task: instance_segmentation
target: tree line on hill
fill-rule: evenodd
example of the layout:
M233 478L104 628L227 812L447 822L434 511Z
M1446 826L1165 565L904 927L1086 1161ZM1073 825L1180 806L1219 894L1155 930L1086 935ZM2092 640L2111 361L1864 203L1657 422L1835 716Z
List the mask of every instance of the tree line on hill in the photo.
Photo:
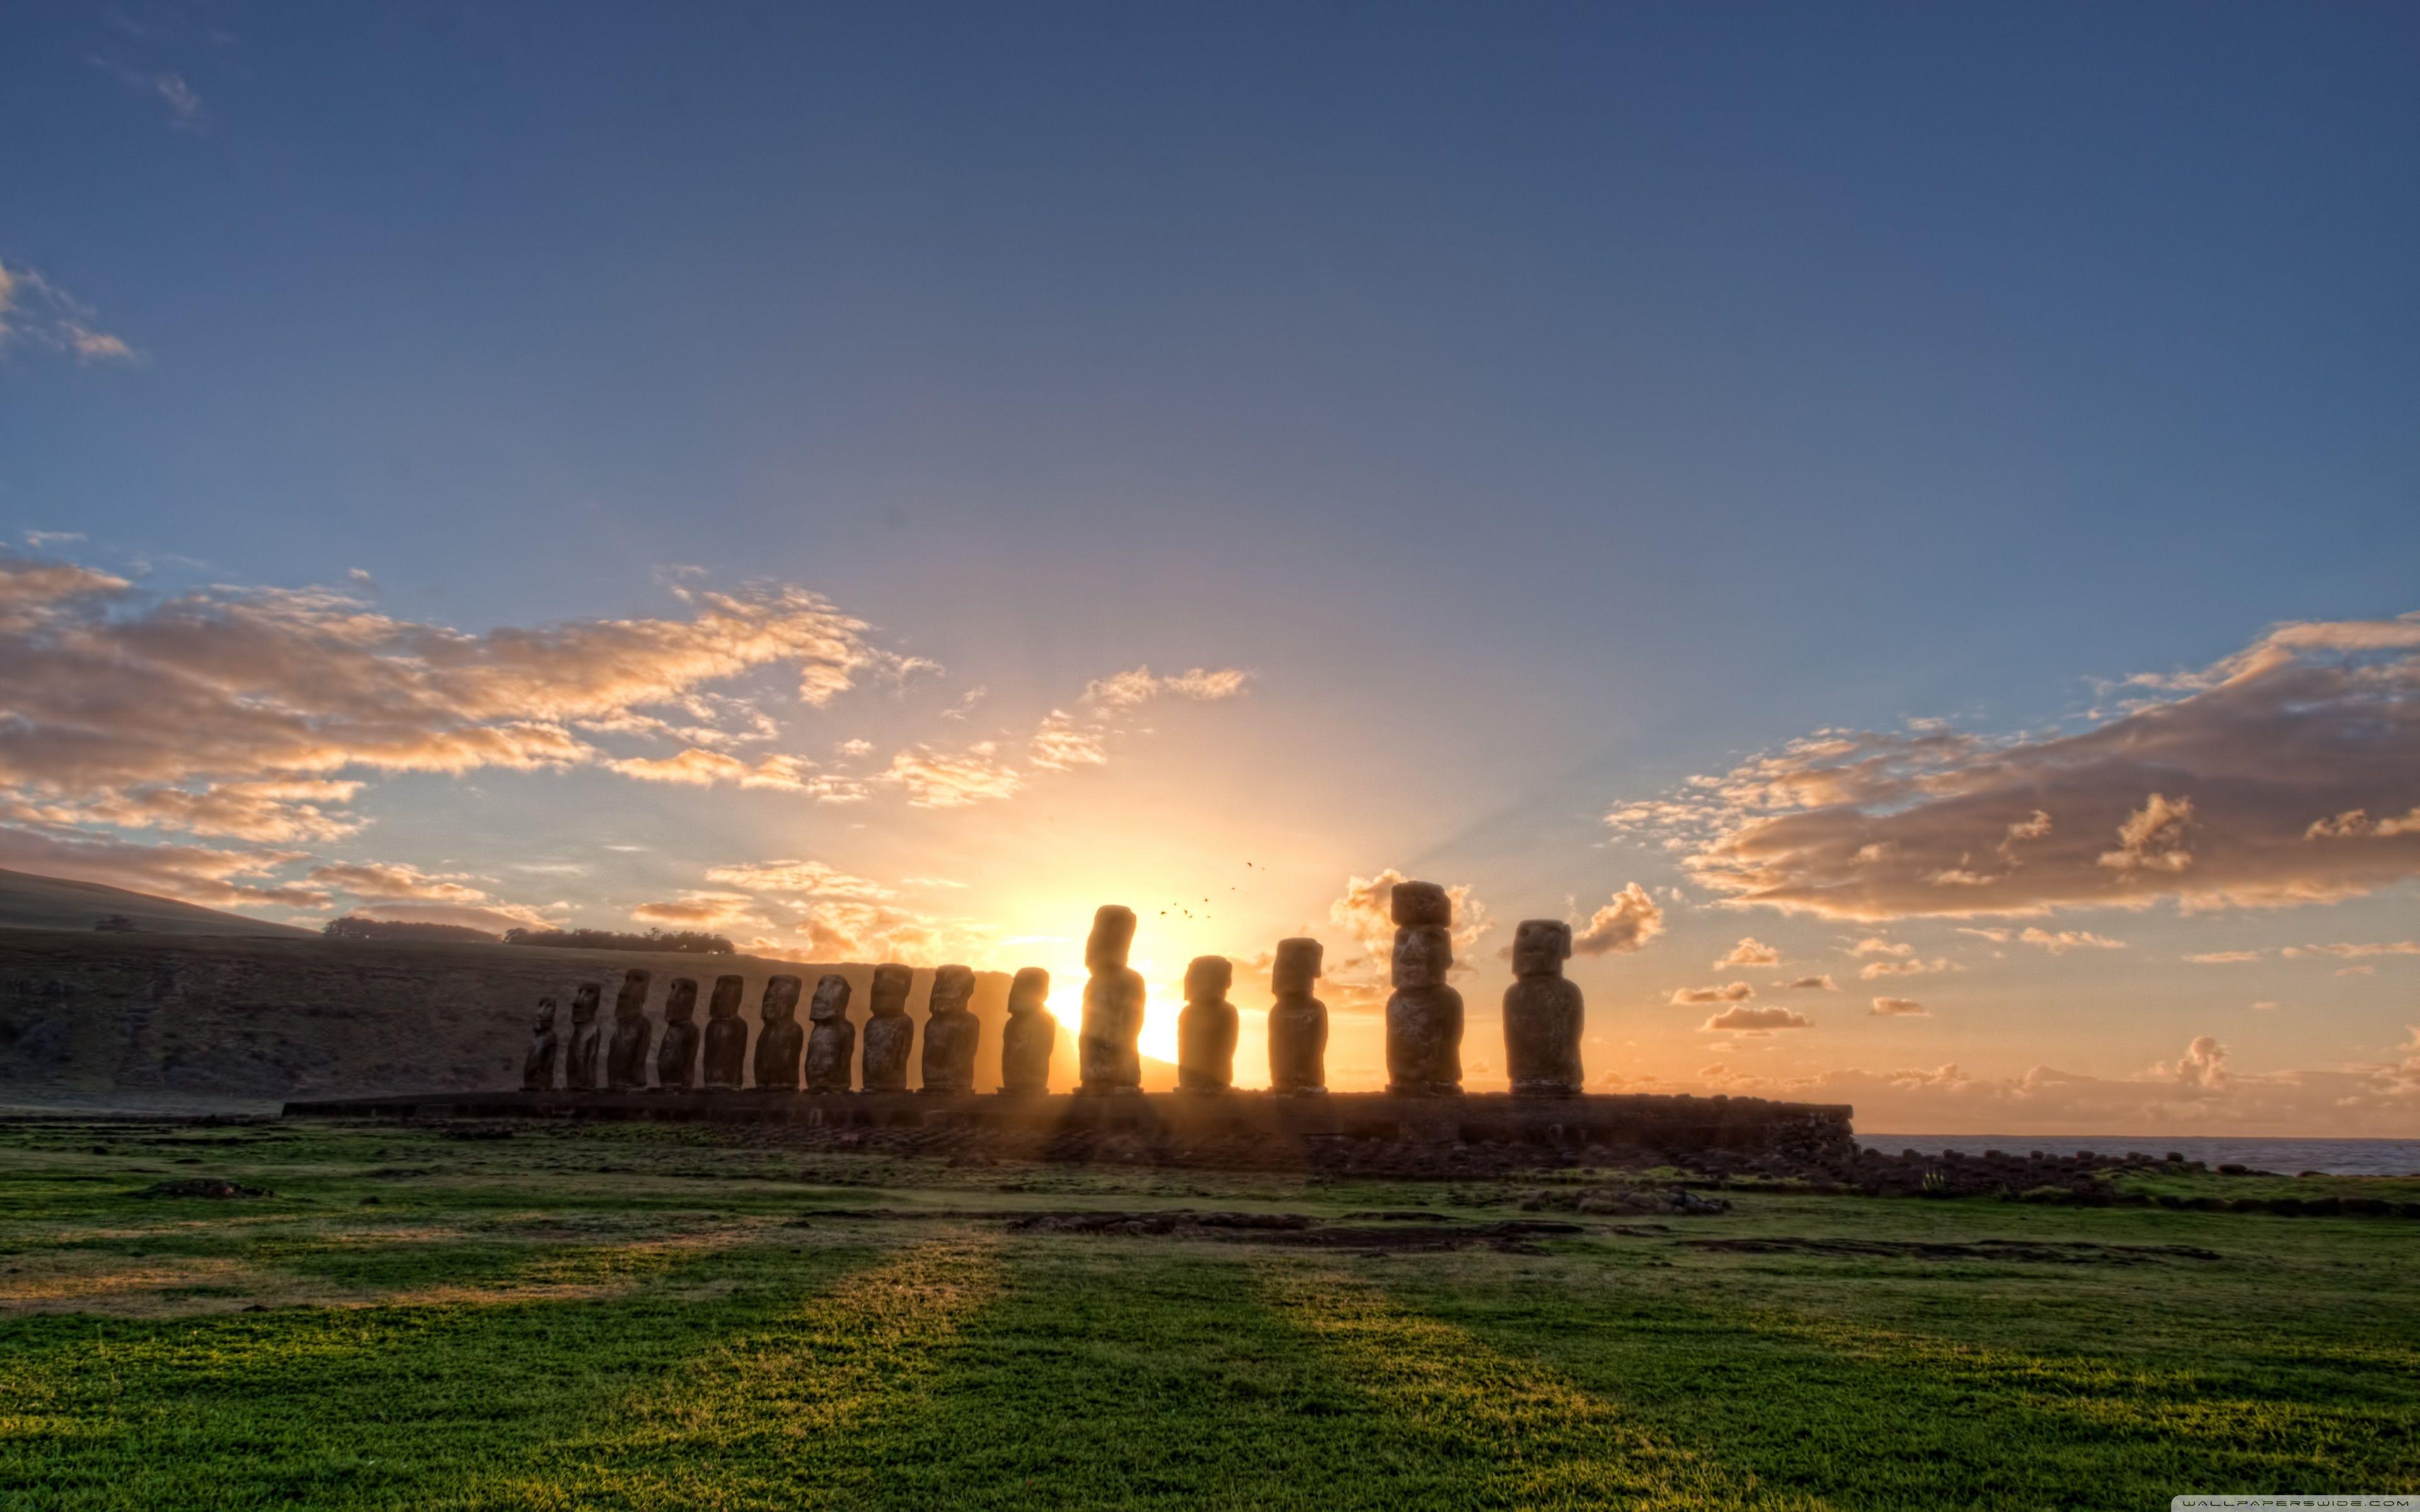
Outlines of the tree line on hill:
M537 929L516 927L500 935L468 926L420 921L395 921L348 917L330 921L321 932L326 938L356 942L474 943L576 949L732 955L736 948L728 938L702 931L667 932L655 928L643 933L585 929Z

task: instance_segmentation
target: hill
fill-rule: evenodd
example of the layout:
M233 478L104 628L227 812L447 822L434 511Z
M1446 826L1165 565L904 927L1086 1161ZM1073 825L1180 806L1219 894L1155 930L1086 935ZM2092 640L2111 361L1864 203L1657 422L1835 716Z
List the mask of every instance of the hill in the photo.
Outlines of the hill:
M0 869L0 929L89 931L105 916L122 916L140 933L188 935L197 934L273 937L313 937L315 931L257 919L118 887Z

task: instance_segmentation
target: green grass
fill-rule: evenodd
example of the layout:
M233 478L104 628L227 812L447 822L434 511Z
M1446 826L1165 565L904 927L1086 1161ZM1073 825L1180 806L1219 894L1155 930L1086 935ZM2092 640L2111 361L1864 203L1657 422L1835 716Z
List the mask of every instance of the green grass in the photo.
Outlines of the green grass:
M1007 1227L1016 1211L1181 1206L1341 1214L1416 1206L1491 1222L1511 1212L1501 1189L1156 1171L952 1167L747 1144L707 1130L549 1127L482 1140L430 1129L126 1124L0 1125L0 1504L12 1508L1216 1506L2147 1507L2181 1491L2420 1491L2420 1225L2405 1219L1739 1194L1733 1214L1664 1222L1606 1216L1524 1253L1480 1248L1381 1255L1168 1237L1054 1236ZM2218 1257L2085 1250L2086 1263L1705 1247L1726 1238L2198 1247ZM225 1175L277 1195L225 1201L136 1197L153 1180Z

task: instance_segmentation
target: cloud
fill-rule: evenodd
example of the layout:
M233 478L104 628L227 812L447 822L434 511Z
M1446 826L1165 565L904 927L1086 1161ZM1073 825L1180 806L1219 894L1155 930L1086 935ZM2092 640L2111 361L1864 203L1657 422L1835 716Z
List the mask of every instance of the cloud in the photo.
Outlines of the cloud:
M368 902L420 901L482 904L490 901L487 890L469 885L473 879L462 873L426 873L408 864L364 862L334 862L314 867L306 875L306 881Z
M172 130L199 132L206 126L202 99L180 74L168 70L144 71L96 55L87 58L88 64L130 88L161 100L167 108Z
M997 743L985 742L953 754L920 745L895 753L889 767L872 780L903 791L910 807L939 809L960 808L1014 795L1024 786L1025 778L999 756Z
M869 962L898 961L913 965L938 964L970 954L960 930L924 914L879 903L830 900L816 902L797 925L799 939L809 957L815 960Z
M1082 693L1085 702L1119 707L1133 707L1161 697L1175 697L1200 702L1218 702L1241 695L1251 674L1240 669L1196 669L1167 676L1156 676L1147 666L1139 666L1090 683Z
M1921 1002L1909 998L1891 996L1874 996L1870 1001L1869 1016L1930 1016L1929 1011Z
M2185 956L2185 960L2191 964L2226 964L2255 962L2262 959L2262 952L2256 949L2241 949L2201 953Z
M1078 766L1106 764L1109 761L1104 728L1080 726L1065 710L1052 709L1037 728L1029 744L1029 760L1034 766L1052 771L1069 771Z
M216 849L193 845L144 845L114 838L0 825L0 868L132 889L212 907L272 905L317 910L332 901L325 890L270 879L278 869L301 857L299 853Z
M718 866L706 870L706 880L759 892L861 901L887 900L895 897L894 889L872 880L845 872L818 860L782 860Z
M1837 983L1828 973L1797 978L1784 984L1787 989L1804 990L1838 991Z
M1701 1026L1701 1030L1758 1034L1773 1031L1811 1027L1811 1022L1795 1011L1779 1007L1734 1007L1709 1017Z
M772 754L752 763L720 751L692 747L665 758L627 758L606 761L604 766L619 775L642 781L705 787L728 784L744 790L768 790L802 795L821 802L842 804L864 801L869 795L865 782L855 778L818 771L814 763L800 757Z
M1871 980L1888 977L1912 977L1963 971L1963 967L1945 957L1931 960L1881 960L1869 962L1859 971L1859 980Z
M79 363L140 361L138 355L125 340L100 328L96 313L34 269L0 264L0 358L5 358L12 347L28 347L74 357ZM29 538L46 533L55 541L65 532L29 532Z
M1745 981L1736 981L1724 985L1675 989L1668 1000L1673 1006L1693 1006L1727 1002L1742 1002L1754 996L1754 988Z
M1743 937L1728 954L1713 963L1714 966L1718 969L1729 966L1777 966L1782 959L1778 949L1749 937Z
M2082 931L2049 932L2037 927L2027 927L2018 937L2022 943L2037 946L2055 955L2063 955L2077 949L2125 949L2128 943Z
M756 900L746 894L689 889L675 900L644 903L629 910L633 919L680 929L718 931L743 921L763 922L755 911Z
M2287 947L2280 953L2288 959L2301 959L2317 954L2347 959L2384 956L2420 956L2420 942L2404 940L2393 942L2316 944L2305 947Z
M1905 958L1915 953L1912 944L1891 942L1878 937L1867 937L1844 948L1844 953L1856 957L1876 955Z
M1735 903L1842 919L2040 915L2066 907L2142 907L2169 899L2189 909L2288 905L2354 897L2420 874L2420 820L2372 817L2420 813L2420 613L2396 619L2279 625L2242 650L2200 671L2130 679L2124 702L2071 733L1989 736L1931 723L1895 733L1826 731L1683 787L1673 797L1616 806L1606 820L1619 832L1660 833L1676 846L1692 879Z
M1609 903L1596 909L1588 920L1574 931L1573 949L1575 954L1585 956L1636 952L1662 933L1665 923L1663 910L1637 882L1613 894Z

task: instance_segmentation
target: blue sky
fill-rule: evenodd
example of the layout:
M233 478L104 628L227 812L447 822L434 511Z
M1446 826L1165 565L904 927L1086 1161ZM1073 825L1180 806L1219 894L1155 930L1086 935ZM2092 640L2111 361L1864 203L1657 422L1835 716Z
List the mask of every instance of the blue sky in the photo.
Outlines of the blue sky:
M0 171L0 265L20 276L0 363L0 517L26 555L76 561L157 603L203 585L350 587L384 617L463 632L683 615L673 587L799 586L870 625L868 643L943 669L861 680L822 710L787 702L775 663L717 687L778 725L748 755L1014 742L1122 669L1247 672L1233 694L1156 693L1120 718L1113 758L955 808L629 780L585 758L548 772L381 771L306 859L405 864L507 903L613 923L728 865L808 856L894 891L911 874L964 883L922 911L1013 937L1038 903L1224 884L1244 858L1295 867L1183 949L1252 955L1286 928L1336 923L1346 879L1394 867L1470 886L1500 922L1466 991L1487 1000L1512 918L1593 908L1635 880L1664 901L1662 939L1575 969L1608 1019L1705 976L1705 940L1806 930L1792 957L1841 949L1837 931L1687 882L1667 849L1609 834L1603 815L1823 728L1887 732L1916 717L2004 735L2116 708L2090 680L2210 668L2282 623L2390 622L2420 607L2418 16L2403 6L1226 8L143 7L37 7L0 54L0 98L21 148ZM2389 877L2324 908L2124 912L2125 967L2056 987L2074 1021L2029 1009L2081 952L1963 972L1968 1018L1763 1035L1725 1058L1811 1076L1902 1054L1883 1031L1935 1034L1927 1060L2124 1075L2205 1033L2268 1069L2391 1060L2420 970L2295 984L2322 1029L2215 1005L2179 957L2232 929L2285 944L2409 937L2411 884ZM1633 1055L1679 1078L1705 1069L1698 1016L1639 1007ZM173 838L82 814L67 829L120 842ZM128 353L78 355L69 327L116 336Z

